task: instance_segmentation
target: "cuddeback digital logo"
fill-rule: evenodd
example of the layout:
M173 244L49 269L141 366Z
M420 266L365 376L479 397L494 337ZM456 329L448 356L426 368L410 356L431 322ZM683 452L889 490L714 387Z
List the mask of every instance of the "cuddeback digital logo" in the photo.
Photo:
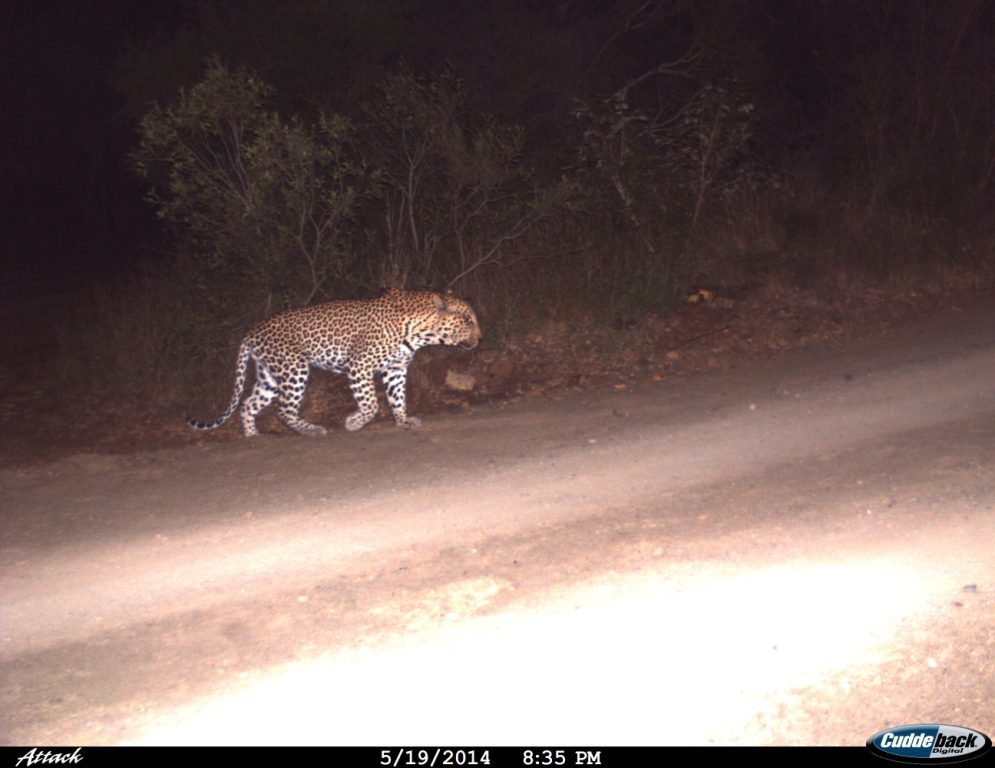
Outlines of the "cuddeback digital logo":
M992 746L992 740L981 732L962 727L943 724L919 724L900 726L878 732L867 740L866 745L872 752L880 757L899 762L925 764L950 763L974 759L986 753Z

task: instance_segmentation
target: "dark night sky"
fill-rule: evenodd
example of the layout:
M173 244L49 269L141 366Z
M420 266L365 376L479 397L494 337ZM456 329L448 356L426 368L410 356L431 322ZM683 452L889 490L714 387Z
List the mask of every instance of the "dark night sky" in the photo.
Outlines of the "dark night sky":
M5 75L0 86L6 117L3 122L3 212L0 225L4 233L4 248L14 268L45 267L58 252L75 254L56 260L63 267L82 261L101 265L109 243L122 245L142 235L151 219L138 198L142 192L124 171L124 155L133 137L133 126L119 119L121 101L111 85L111 72L126 40L142 38L183 19L184 8L179 2L107 0L91 3L42 1L34 3L6 4L0 14L2 69Z

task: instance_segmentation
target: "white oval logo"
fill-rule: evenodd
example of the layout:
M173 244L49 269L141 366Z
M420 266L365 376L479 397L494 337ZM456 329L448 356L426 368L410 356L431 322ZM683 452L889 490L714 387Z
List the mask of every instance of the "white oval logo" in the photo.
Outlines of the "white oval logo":
M878 732L867 740L866 745L869 750L880 757L899 762L923 764L950 763L973 759L986 753L992 746L992 740L981 732L963 727L944 724L918 724L899 726Z

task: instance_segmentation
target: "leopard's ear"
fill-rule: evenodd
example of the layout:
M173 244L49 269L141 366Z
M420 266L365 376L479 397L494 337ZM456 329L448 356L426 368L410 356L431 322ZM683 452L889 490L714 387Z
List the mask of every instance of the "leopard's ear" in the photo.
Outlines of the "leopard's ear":
M448 307L447 306L446 296L437 293L433 293L432 296L433 302L439 310L445 311Z

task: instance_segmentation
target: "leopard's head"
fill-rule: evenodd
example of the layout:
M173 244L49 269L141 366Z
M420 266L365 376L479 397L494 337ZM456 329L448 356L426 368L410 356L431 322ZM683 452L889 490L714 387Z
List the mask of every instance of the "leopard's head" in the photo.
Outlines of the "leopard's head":
M435 333L441 344L456 346L467 350L475 348L483 336L476 316L473 310L467 302L448 292L443 294L433 294L433 301L437 310Z

